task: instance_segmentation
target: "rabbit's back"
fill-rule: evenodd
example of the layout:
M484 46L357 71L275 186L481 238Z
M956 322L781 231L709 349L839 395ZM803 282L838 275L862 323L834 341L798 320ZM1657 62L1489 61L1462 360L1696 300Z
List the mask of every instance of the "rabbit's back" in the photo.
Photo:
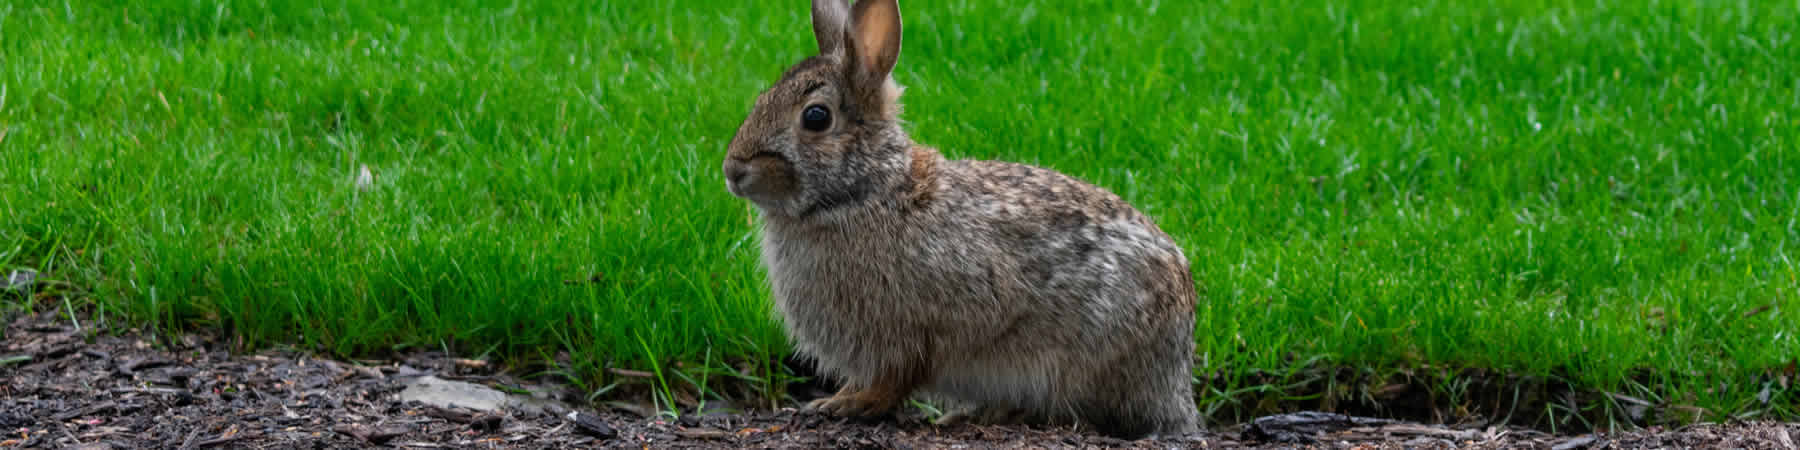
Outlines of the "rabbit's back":
M942 370L933 388L956 397L1044 411L1053 415L1067 410L1089 422L1116 422L1101 425L1171 430L1191 427L1192 413L1190 378L1195 293L1188 262L1177 244L1145 215L1109 191L1049 169L999 161L953 161L947 166L949 199L944 206L987 233L971 240L985 243L1012 263L1014 321L989 326L1004 330L968 343L960 362ZM994 374L1010 374L1011 385L996 385ZM960 194L968 205L953 205Z

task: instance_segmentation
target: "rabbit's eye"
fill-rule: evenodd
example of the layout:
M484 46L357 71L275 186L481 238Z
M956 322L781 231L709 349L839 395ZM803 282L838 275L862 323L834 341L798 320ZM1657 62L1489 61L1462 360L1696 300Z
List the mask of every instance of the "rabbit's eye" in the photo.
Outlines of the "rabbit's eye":
M803 127L810 131L819 132L826 130L831 124L830 112L824 107L820 105L811 105L804 110L802 115L803 123Z

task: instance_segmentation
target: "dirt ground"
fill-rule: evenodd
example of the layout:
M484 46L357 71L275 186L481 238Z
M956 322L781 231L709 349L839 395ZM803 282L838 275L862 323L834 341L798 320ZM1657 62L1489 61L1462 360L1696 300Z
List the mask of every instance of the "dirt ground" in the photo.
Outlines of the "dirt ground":
M40 313L8 322L0 352L0 447L37 448L726 448L1432 448L1744 448L1793 449L1800 440L1800 424L1766 423L1705 424L1673 429L1654 428L1620 433L1556 436L1532 430L1424 425L1311 413L1276 417L1240 426L1216 427L1198 435L1127 442L1069 429L984 426L935 427L916 417L872 422L845 421L787 409L685 416L677 421L613 408L570 407L555 403L539 411L482 412L455 407L443 408L395 398L407 384L428 376L505 388L534 386L509 376L485 373L481 364L423 352L395 361L331 361L280 350L240 355L221 350L229 346L201 336L186 335L157 347L135 332L116 336Z

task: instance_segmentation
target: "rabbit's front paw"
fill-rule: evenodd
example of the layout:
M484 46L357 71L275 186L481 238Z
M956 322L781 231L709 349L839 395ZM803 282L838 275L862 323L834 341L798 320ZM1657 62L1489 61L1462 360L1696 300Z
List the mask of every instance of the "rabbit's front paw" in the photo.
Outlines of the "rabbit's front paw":
M900 402L900 397L880 392L875 389L866 389L861 391L849 392L842 391L830 397L813 400L807 404L806 409L842 417L871 417L883 415L894 409Z

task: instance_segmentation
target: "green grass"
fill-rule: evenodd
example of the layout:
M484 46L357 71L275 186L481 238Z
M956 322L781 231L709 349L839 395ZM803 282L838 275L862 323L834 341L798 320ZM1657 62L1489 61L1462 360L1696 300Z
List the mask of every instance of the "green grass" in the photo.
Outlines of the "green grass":
M1800 417L1800 388L1785 382L1800 352L1800 135L1800 1L1376 2L987 2L905 1L906 41L898 72L914 137L955 157L996 158L1045 165L1107 186L1149 213L1187 249L1203 293L1197 324L1199 403L1210 411L1312 393L1283 391L1282 380L1310 367L1354 367L1382 373L1425 367L1481 369L1545 377L1593 392L1628 392L1660 405L1704 408L1699 418ZM604 367L653 371L662 387L720 374L774 387L780 375L766 362L787 353L760 275L750 206L726 193L717 168L726 144L760 89L814 49L804 2L580 2L525 0L348 2L156 0L0 3L0 267L35 267L112 313L158 325L219 326L255 345L292 343L345 356L409 347L444 348L526 364L569 352L572 377L598 392L615 380ZM376 176L367 193L350 183L363 164ZM727 361L750 361L750 373L728 374ZM63 308L62 302L37 299L27 309Z

